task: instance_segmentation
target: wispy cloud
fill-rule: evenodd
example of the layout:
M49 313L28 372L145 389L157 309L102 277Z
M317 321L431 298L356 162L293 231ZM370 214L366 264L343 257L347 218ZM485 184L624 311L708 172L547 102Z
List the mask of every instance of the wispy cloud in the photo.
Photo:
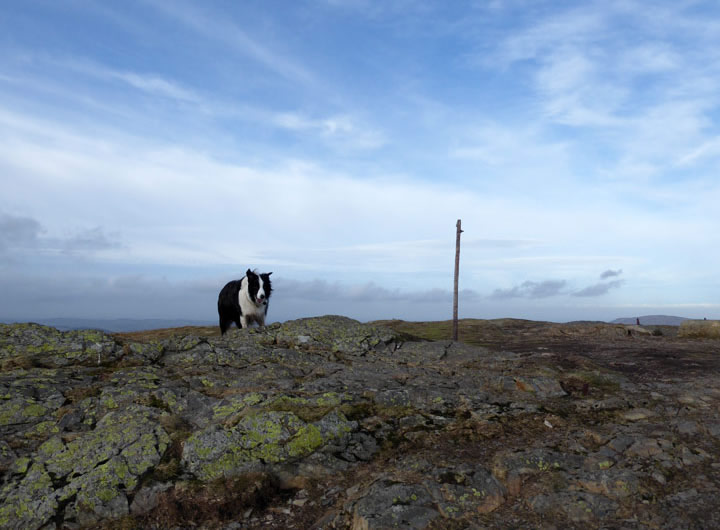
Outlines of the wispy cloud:
M101 227L77 231L64 237L46 236L48 230L38 221L30 217L13 215L0 212L0 255L12 261L23 258L34 252L46 253L51 252L60 252L70 254L85 254L103 250L119 248L120 244L117 235L107 235Z
M10 215L5 213L0 213L0 251L13 247L27 248L35 246L43 230L42 226L37 220L27 217Z
M153 71L135 71L112 67L82 56L56 55L25 52L21 60L15 59L15 69L20 65L33 65L38 79L44 74L50 74L57 78L68 74L72 74L72 89L80 92L82 97L87 98L88 94L92 89L101 90L100 87L88 86L87 79L109 83L114 83L123 88L130 87L148 95L186 102L199 103L203 102L203 97L192 88L186 86L179 81ZM5 75L6 80L26 86L41 82L29 77L25 71L22 78L15 78Z
M680 157L677 163L680 166L690 166L704 160L712 160L720 158L720 137L714 137L708 139L698 146L694 148L686 154Z
M535 246L539 244L539 241L530 240L496 239L469 238L471 239L463 239L462 244L462 248L472 247L470 248L503 249L527 248Z
M717 24L712 18L700 19L688 3L663 3L649 18L643 2L598 2L532 20L527 26L501 40L494 58L502 68L524 61L530 66L537 94L548 121L560 124L606 131L598 140L617 153L617 164L607 165L608 173L619 179L646 180L662 176L670 166L691 164L699 160L717 158L717 129L710 126L714 114L720 106L718 72ZM619 20L633 20L633 38L623 30Z
M611 290L619 288L625 283L625 279L617 279L619 280L606 281L602 281L579 290L572 293L573 296L578 297L596 297L605 295ZM610 278L615 278L623 274L623 269L612 270L614 269L608 269L600 274L600 280L606 280Z
M221 42L235 53L239 53L255 61L271 71L289 80L311 85L315 83L314 78L307 69L286 54L275 50L250 35L246 30L220 14L211 12L206 4L198 4L181 1L177 1L170 4L163 1L145 0L151 5L166 16L192 29L206 39Z
M527 167L550 167L557 169L563 166L568 160L567 143L560 141L552 141L546 138L543 133L538 127L533 125L521 127L489 122L482 125L474 125L462 131L462 137L457 141L458 145L450 149L450 156L456 159L476 161L492 166L497 166L506 171L510 167L516 167L521 164Z
M598 283L587 287L571 294L574 296L579 297L595 297L607 294L610 290L618 288L624 284L625 280L614 280L614 281Z
M609 269L600 274L600 278L603 280L608 279L606 278L616 277L622 274L622 269L612 270L613 269Z
M348 109L334 112L332 105L313 113L301 111L281 110L263 104L242 102L234 99L206 93L196 87L154 72L131 71L109 67L86 58L42 55L32 57L32 62L45 69L64 75L68 72L75 74L74 81L77 85L68 90L66 86L54 86L54 82L42 78L41 73L36 77L17 78L5 76L6 82L18 86L32 86L38 90L50 92L66 101L73 100L79 106L90 107L94 112L101 111L114 118L121 117L125 120L138 123L147 118L147 107L137 108L136 100L142 96L163 100L156 103L174 102L177 106L170 106L166 120L176 121L178 106L189 121L206 125L208 119L214 121L213 129L222 129L221 123L230 120L257 128L291 133L304 143L315 142L340 151L358 151L378 149L388 143L387 135L377 127L372 125ZM112 87L104 101L88 96L87 92L99 92ZM127 86L139 93L129 97L120 95ZM156 112L163 112L160 106Z
M176 82L172 82L157 75L151 74L142 74L129 72L111 71L107 71L108 75L123 81L132 86L140 90L153 94L180 100L197 102L201 99L190 90L181 86Z
M299 113L277 113L269 117L276 126L295 132L316 134L329 141L335 142L339 145L353 149L375 149L384 145L387 141L382 133L358 122L358 120L348 115L336 115L323 118L311 118Z
M84 230L72 235L61 241L61 245L66 251L71 253L103 250L120 248L121 244L118 239L118 234L106 234L104 230L100 227L95 227L90 229Z
M508 289L497 289L492 293L491 298L496 299L521 298L545 298L555 296L562 293L567 284L567 280L547 280L540 282L526 281L519 285Z
M576 297L595 297L605 295L610 291L618 288L624 284L626 280L603 281L576 291L568 291L566 288L568 284L567 280L546 280L541 282L527 281L508 289L496 289L490 296L490 298L499 300L517 298L537 299L569 294ZM600 274L601 281L622 275L622 269L614 270L609 269Z
M283 299L299 299L307 301L332 301L337 304L341 303L366 302L397 303L405 302L420 303L451 303L453 296L451 291L447 289L407 290L397 289L389 289L372 282L360 284L350 284L339 282L329 282L325 280L316 279L310 281L282 280L276 283ZM475 290L467 289L462 291L463 301L476 301L482 298Z

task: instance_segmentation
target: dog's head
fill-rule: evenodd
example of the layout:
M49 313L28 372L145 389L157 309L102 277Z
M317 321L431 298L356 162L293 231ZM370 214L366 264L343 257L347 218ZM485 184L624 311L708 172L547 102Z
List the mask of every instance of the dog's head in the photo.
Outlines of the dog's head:
M259 274L256 272L248 269L246 275L248 282L248 295L253 302L258 305L266 305L268 301L272 291L270 276L273 272Z

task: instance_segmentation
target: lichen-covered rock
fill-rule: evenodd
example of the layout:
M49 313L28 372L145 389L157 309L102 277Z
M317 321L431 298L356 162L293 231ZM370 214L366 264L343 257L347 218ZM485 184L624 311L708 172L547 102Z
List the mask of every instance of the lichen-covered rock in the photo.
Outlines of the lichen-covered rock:
M350 318L339 316L326 316L322 317L306 318L287 322L277 328L267 331L277 344L292 348L315 351L321 351L333 353L363 354L371 350L392 348L393 343L404 341L404 336L388 328L364 324Z
M33 398L17 397L6 400L0 401L0 427L15 426L25 424L38 423L39 419L47 418L49 414L53 411Z
M36 366L51 367L60 367L72 365L87 365L113 362L123 356L122 347L110 336L98 330L80 330L63 332L51 327L34 324L0 324L0 362L5 366L16 365L26 367Z
M0 493L0 528L21 530L39 528L53 519L59 507L58 496L54 489L53 482L45 467L40 463L35 463L15 482L11 481L5 485Z
M66 400L63 391L85 379L81 376L74 378L68 377L57 370L37 368L33 370L17 369L0 373L0 438L13 444L15 450L21 455L61 430L58 420L58 412Z
M167 344L163 341L152 341L148 343L128 342L123 345L124 359L130 363L151 364L155 363L161 359L167 349Z
M91 524L103 519L119 517L128 513L127 494L137 488L141 476L159 462L169 443L169 438L158 422L159 414L150 408L134 405L120 411L110 412L100 420L94 430L66 442L56 436L43 443L32 458L33 464L24 476L9 481L3 490L4 503L0 513L0 527L37 528L51 520L59 506L65 506L65 518L84 524Z
M214 425L192 435L184 444L182 463L189 471L202 480L211 480L221 477L228 477L263 468L264 466L292 462L309 455L331 442L348 434L357 427L357 423L348 421L341 413L333 412L316 422L306 423L291 412L267 411L243 417L236 425L229 428L218 425Z

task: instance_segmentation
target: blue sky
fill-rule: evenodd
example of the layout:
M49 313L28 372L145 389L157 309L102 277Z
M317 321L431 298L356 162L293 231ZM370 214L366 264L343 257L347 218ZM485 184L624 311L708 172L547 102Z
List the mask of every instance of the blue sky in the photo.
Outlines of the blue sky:
M658 1L606 0L596 2L503 0L471 2L346 0L210 2L132 0L124 2L27 0L4 3L0 28L0 318L101 317L215 319L216 295L224 283L251 268L275 272L271 321L335 312L357 318L449 319L456 219L463 219L460 317L510 317L562 321L656 314L720 318L720 176L720 4L708 1Z

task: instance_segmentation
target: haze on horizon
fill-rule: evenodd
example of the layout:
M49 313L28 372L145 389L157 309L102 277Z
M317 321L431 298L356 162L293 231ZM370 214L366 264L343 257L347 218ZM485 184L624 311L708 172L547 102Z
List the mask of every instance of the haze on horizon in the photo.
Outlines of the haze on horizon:
M720 319L720 177L720 3L694 0L609 0L588 2L507 0L455 3L418 0L379 3L363 0L209 2L132 0L122 3L30 0L6 3L0 27L0 319L30 320L50 317L215 319L219 288L251 267L275 273L269 321L335 313L361 319L445 320L451 316L455 221L462 218L460 318L512 317L554 321L603 320L652 314Z

